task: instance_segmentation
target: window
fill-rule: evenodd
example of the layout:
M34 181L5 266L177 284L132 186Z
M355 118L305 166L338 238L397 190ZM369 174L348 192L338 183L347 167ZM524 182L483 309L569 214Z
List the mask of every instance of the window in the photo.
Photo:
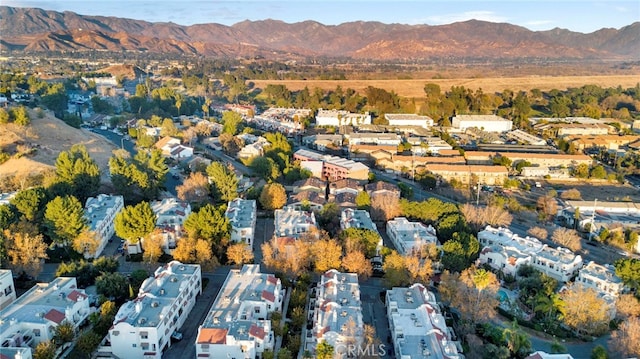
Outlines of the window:
M132 343L132 347L135 347L133 348L137 347L137 344L134 343L133 345Z
M34 329L33 332L35 337L40 337L41 334L40 329Z
M148 332L144 331L145 332L140 332L140 335L141 339L148 339Z
M113 331L112 334L114 336L118 336L119 335L119 331Z
M4 294L7 295L8 295L12 293L13 291L13 289L11 285L9 286L6 288L5 287Z
M141 349L144 350L148 350L149 348L149 343L141 343Z
M254 308L254 312L257 314L261 313L260 312L260 307L255 306L257 307Z

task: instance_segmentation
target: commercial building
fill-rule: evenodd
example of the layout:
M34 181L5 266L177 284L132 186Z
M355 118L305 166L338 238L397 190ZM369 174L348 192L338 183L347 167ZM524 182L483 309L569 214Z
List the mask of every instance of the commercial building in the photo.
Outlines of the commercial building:
M365 124L371 124L371 115L367 112L364 114L357 114L342 110L327 110L319 109L317 114L315 117L316 126L334 126L334 127L346 125L357 126Z
M12 272L11 270L4 269L0 269L0 309L4 308L16 300L16 292Z
M432 127L434 123L433 119L428 116L425 116L413 114L385 114L385 118L387 121L389 126L417 126L428 129Z
M592 288L606 296L618 297L622 292L624 288L624 283L615 273L615 269L610 265L601 265L591 261L580 270L575 282L579 283L588 288Z
M112 195L100 194L96 197L89 197L86 202L84 214L90 231L95 233L96 237L99 241L99 246L93 252L86 248L83 254L85 258L97 258L102 252L115 233L114 221L116 216L124 207L124 201L123 196L117 195Z
M317 297L314 304L313 313L313 323L312 334L306 338L305 348L309 348L314 353L316 345L324 341L334 347L336 354L344 356L348 346L357 346L362 344L364 339L362 308L360 296L360 289L357 274L351 273L342 273L332 268L323 274L317 287Z
M237 198L229 202L225 214L226 218L228 218L231 225L230 237L230 241L236 243L244 243L253 250L255 232L255 228L257 216L257 205L255 200L248 200Z
M448 327L434 293L429 291L421 284L414 284L407 288L394 287L386 292L386 306L394 352L393 357L399 359L433 358L444 359L463 359L461 347L453 328Z
M173 261L157 268L152 277L145 280L140 288L137 298L122 305L115 317L113 325L110 329L107 338L109 344L98 349L101 353L110 350L117 358L148 359L152 358L161 359L164 349L171 346L171 336L182 327L195 304L196 298L202 291L202 280L201 269L199 265L183 264L177 261Z
M404 255L409 254L414 250L418 250L425 245L430 244L438 245L438 241L435 228L430 225L428 226L420 222L411 222L403 217L398 217L387 222L386 227L387 235L392 242L399 253Z
M191 213L191 207L189 203L181 201L174 197L170 197L161 200L152 202L151 207L156 217L156 227L158 234L162 236L162 246L164 251L170 254L176 247L177 240L182 236L184 222ZM135 250L136 254L141 249L134 245L129 243L128 251L131 255Z
M495 115L457 115L452 118L452 127L460 131L464 131L470 128L476 128L488 132L504 132L512 130L512 121L506 119Z
M315 177L323 178L331 182L347 178L359 180L367 180L369 175L369 168L365 165L361 163L335 156L326 155L308 150L300 149L294 153L294 160L301 161L300 166L311 171Z
M76 277L59 277L48 283L38 283L10 304L0 311L0 341L2 345L1 354L8 353L25 354L28 359L31 355L30 348L34 348L40 343L52 340L54 336L56 327L65 322L70 323L76 330L87 319L90 313L89 299L84 290L78 289Z
M279 279L273 275L261 273L259 265L245 265L240 269L231 269L203 323L198 329L198 333L195 345L197 358L220 358L253 359L261 356L265 350L274 350L275 338L268 315L273 312L282 312L282 308L285 292Z

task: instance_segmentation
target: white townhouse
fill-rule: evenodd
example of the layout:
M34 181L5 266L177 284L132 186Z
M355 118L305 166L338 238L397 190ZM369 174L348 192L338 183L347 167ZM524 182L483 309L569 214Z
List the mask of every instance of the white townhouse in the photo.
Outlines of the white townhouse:
M170 197L157 201L150 202L152 210L156 216L156 231L163 239L162 243L163 251L169 254L176 248L177 239L182 236L184 222L191 213L191 207L189 203L181 201L174 197ZM131 249L136 246L129 246L129 253L132 253Z
M389 126L418 126L423 128L428 129L432 127L434 123L433 119L428 116L419 115L415 114L385 114L384 116L387 121Z
M225 214L231 224L230 241L236 243L243 242L253 250L257 212L256 200L248 200L237 198L229 202Z
M399 359L413 359L418 358L463 359L460 343L453 329L448 327L434 293L429 291L421 284L414 284L407 288L395 287L386 292L386 307L394 353L393 357Z
M425 245L430 244L438 245L438 241L435 228L430 225L428 226L420 222L412 222L404 217L398 217L387 222L386 227L387 234L398 252L403 255L408 254L415 250L418 250Z
M561 247L554 248L544 245L542 250L535 254L532 262L532 266L537 269L562 283L566 283L578 274L578 271L583 267L583 261L580 255L577 255L568 249Z
M16 300L16 292L12 272L11 270L4 269L0 269L0 309L1 309L7 306L11 303Z
M316 219L314 213L311 211L296 210L293 206L286 206L282 209L278 209L274 211L274 238L284 237L297 238L304 233L308 232L316 228Z
M352 113L342 110L327 110L319 109L315 117L316 126L334 126L334 127L346 125L356 126L366 124L371 124L372 119L370 113L360 114Z
M615 268L609 264L601 265L591 261L579 271L578 276L575 281L576 284L581 284L586 287L595 289L597 291L607 296L618 297L624 289L624 283L615 273Z
M275 338L268 315L273 312L282 312L282 308L285 292L279 279L273 275L260 272L260 265L245 265L240 269L231 269L203 323L199 328L195 345L197 358L224 358L247 359L261 358L264 350L274 350Z
M64 322L70 322L76 330L88 317L90 313L90 307L88 297L84 290L78 289L76 277L59 277L48 283L39 283L26 292L16 300L0 311L0 342L2 346L0 353L4 354L6 349L19 354L22 350L17 348L34 348L39 344L53 339L56 327ZM29 351L27 358L31 355Z
M464 131L470 128L476 128L486 132L506 132L512 130L512 121L506 119L495 115L457 115L452 118L452 127L460 131Z
M345 230L349 228L359 228L371 230L377 234L379 239L377 245L377 252L381 249L383 245L383 240L376 226L373 222L368 211L348 208L342 210L341 214L340 225L342 230Z
M313 327L311 331L312 335L306 338L305 348L314 348L320 343L324 341L333 346L339 356L344 358L349 345L362 345L364 338L362 308L358 278L356 273L342 273L332 268L323 274L317 288L317 295L313 311Z
M84 215L87 221L90 231L94 232L101 243L93 254L87 248L83 254L85 258L97 258L102 252L115 233L114 221L116 216L124 207L124 201L123 196L115 195L100 194L96 197L89 197L86 202L85 206Z
M119 358L144 359L161 358L164 350L171 345L171 335L182 327L194 306L196 302L196 298L202 291L202 278L200 265L184 264L177 261L172 261L156 269L152 277L145 280L140 288L137 298L122 305L115 317L113 325L109 331L107 338L110 345L99 348L100 352L110 350L112 354Z

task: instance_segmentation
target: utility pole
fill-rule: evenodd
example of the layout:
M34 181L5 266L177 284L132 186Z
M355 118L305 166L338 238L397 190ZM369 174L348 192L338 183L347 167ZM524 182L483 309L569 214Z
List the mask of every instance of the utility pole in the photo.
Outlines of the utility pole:
M479 207L479 202L480 188L480 184L479 182L476 184L477 190L476 207Z
M597 203L597 198L595 198L594 201L594 205L591 218L590 231L589 240L593 239L592 238L593 232L595 228L595 215Z

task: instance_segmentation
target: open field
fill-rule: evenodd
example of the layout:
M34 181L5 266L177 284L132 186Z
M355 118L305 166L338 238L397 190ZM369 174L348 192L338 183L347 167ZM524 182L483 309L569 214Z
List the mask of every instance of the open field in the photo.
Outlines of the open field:
M263 88L270 84L279 84L286 85L288 89L294 91L301 90L306 86L311 90L316 87L326 90L334 90L339 84L343 89L350 88L362 93L369 86L380 88L394 92L402 97L416 98L424 96L423 86L428 83L439 84L442 90L446 90L453 86L463 86L474 90L480 88L485 92L500 92L507 88L515 91L537 89L544 91L554 89L563 90L570 87L579 87L590 84L605 87L615 87L620 86L624 88L633 87L640 81L640 73L632 75L581 76L538 76L516 77L470 78L442 79L407 79L379 80L249 80L259 88Z

